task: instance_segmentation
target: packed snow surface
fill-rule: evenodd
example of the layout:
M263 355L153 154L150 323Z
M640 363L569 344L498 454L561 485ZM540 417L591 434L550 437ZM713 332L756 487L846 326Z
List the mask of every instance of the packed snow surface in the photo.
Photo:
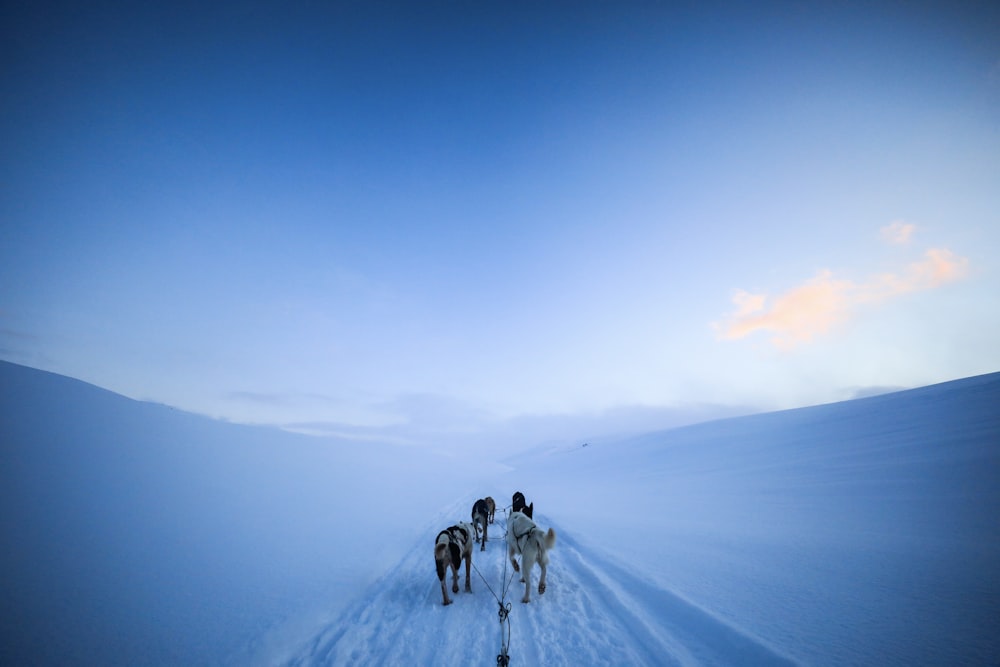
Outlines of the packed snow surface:
M475 451L451 452L314 438L271 429L227 424L136 401L66 378L0 361L0 518L4 535L0 659L1 664L494 664L504 646L513 665L959 665L996 665L1000 655L1000 373L826 406L723 420L625 439L597 439L516 452L499 461ZM485 551L473 551L472 593L461 591L444 608L432 558L437 531L469 518L473 501L488 494L500 505ZM505 509L518 489L534 504L537 524L557 531L545 593L522 605L523 588L506 560ZM500 601L510 605L509 631L498 615Z

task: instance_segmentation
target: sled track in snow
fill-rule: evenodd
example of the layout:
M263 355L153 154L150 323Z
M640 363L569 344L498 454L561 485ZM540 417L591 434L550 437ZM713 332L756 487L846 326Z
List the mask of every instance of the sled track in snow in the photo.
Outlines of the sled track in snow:
M674 594L645 582L593 551L582 547L555 526L559 538L551 554L546 594L537 595L538 567L534 568L532 602L520 603L524 585L516 574L504 600L510 602L510 665L791 665L795 663L746 634ZM444 608L433 565L432 539L416 547L344 611L341 617L315 635L286 665L496 664L502 641L497 601L473 570L471 594L463 591L464 569L460 576L460 592L451 596L455 603ZM498 516L484 553L475 548L472 561L497 595L501 595L506 554L504 518ZM552 524L541 517L537 523L546 528ZM508 561L507 577L513 573Z

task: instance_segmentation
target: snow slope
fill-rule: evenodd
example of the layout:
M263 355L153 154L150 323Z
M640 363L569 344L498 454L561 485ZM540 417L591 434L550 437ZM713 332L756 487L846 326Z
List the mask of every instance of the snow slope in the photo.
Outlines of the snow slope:
M158 405L134 401L71 379L0 361L0 525L5 540L0 554L1 664L174 664L197 665L248 664L296 632L309 632L315 619L335 613L401 555L384 546L389 537L407 547L424 533L420 506L439 507L454 499L455 488L430 486L424 482L455 459L382 444L322 440L271 429L222 423ZM340 549L347 533L357 549ZM481 474L495 474L500 466L486 467Z
M379 444L321 440L272 430L223 424L114 395L70 379L0 362L0 517L4 535L0 664L494 664L503 638L491 589L504 591L503 515L500 511L486 553L474 552L473 594L459 593L453 606L442 607L431 552L436 531L468 516L474 499L490 494L505 506L516 489L535 502L538 524L558 530L546 593L522 606L518 581L510 584L510 664L637 664L996 665L1000 652L1000 373L832 405L711 422L638 437L517 453L499 464Z

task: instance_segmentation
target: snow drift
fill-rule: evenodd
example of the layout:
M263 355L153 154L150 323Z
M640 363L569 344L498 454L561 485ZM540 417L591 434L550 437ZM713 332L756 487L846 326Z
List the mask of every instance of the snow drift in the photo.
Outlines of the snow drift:
M7 664L370 664L494 663L501 637L490 587L502 591L503 543L495 538L475 560L474 590L442 608L431 551L436 530L467 516L474 498L490 494L506 505L515 489L535 502L538 524L557 527L561 539L551 555L548 591L511 610L511 664L997 664L1000 644L1000 373L832 405L711 422L629 439L521 453L483 470L481 462L388 445L319 439L268 429L227 424L124 398L74 380L0 362L0 517L4 536L0 662Z

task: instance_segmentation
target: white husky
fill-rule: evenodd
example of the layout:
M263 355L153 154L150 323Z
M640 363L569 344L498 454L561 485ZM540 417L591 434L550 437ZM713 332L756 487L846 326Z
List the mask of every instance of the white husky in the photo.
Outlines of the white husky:
M515 571L522 571L522 579L525 583L525 592L521 602L526 603L530 602L531 580L531 571L536 561L540 565L541 573L537 592L542 595L546 589L546 578L547 566L549 561L547 551L554 546L556 539L555 531L550 527L547 532L543 532L528 516L521 512L513 512L507 522L507 540L510 560ZM523 572L519 566L515 558L518 553L522 555Z

